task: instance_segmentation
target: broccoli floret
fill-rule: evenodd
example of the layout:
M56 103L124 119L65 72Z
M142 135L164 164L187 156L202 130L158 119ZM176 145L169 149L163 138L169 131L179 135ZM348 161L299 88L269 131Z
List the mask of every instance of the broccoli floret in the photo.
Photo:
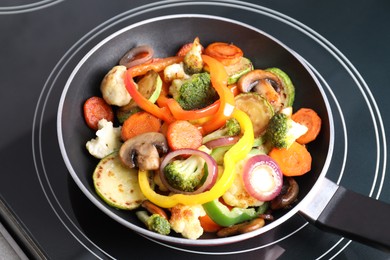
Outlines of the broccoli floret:
M140 220L145 224L148 229L152 231L163 235L167 235L170 233L171 227L169 221L159 214L153 214L149 216L147 212L145 211L137 211L136 214L139 219Z
M203 137L203 143L205 143L209 141L223 137L227 137L239 135L241 132L241 128L239 122L234 118L229 118L223 127Z
M273 147L280 148L289 148L293 142L307 131L307 127L298 123L294 122L289 116L283 113L276 113L270 120L266 130L265 136L266 140L270 142Z
M226 131L226 134L224 135L230 136L234 136L240 134L241 130L241 128L239 123L235 118L231 118L227 120L225 126L225 130L223 130L221 131Z
M204 72L202 73L193 74L190 78L180 82L181 84L176 83L171 85L170 92L175 100L177 101L184 110L189 110L202 108L207 106L211 104L218 99L218 94L212 86L209 73Z
M204 173L204 168L205 162L200 156L192 155L185 159L177 159L170 162L163 169L165 177L168 183L174 188L183 191L190 192L195 190L195 189L202 181Z

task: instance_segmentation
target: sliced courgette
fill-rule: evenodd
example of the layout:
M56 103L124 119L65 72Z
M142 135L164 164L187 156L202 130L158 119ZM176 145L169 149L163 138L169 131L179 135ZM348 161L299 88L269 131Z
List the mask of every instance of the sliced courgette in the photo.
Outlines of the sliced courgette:
M248 59L244 57L242 57L239 62L229 66L225 66L225 69L228 75L228 84L232 84L236 83L241 76L252 70L253 70L253 66L252 62Z
M280 96L282 104L283 104L283 108L288 107L292 107L294 102L295 96L295 88L290 78L285 72L278 68L269 68L265 70L269 72L270 72L277 76L282 82L283 86L278 92Z
M125 120L133 114L138 112L142 111L142 110L132 98L129 103L127 105L120 107L116 110L116 116L120 124L123 124Z
M107 204L118 209L131 210L137 208L146 198L141 191L138 182L138 170L128 168L122 165L117 152L114 152L101 160L98 164L93 174L93 181L96 192Z
M267 100L258 94L253 92L245 93L240 94L235 97L235 101L236 107L246 113L249 117L253 124L254 136L257 137L263 134L271 118L274 114L274 110Z

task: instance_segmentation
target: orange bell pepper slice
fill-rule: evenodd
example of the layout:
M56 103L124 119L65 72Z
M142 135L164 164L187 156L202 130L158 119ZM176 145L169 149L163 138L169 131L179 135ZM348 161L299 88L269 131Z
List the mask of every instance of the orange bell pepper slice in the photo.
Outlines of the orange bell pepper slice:
M220 104L217 111L208 121L204 123L201 127L203 134L209 133L223 126L228 118L230 118L233 112L235 105L234 96L231 90L227 86L228 76L224 67L219 61L206 55L202 55L202 59L207 65L209 69L211 78L211 82L213 86L217 92L220 98L219 100Z
M214 114L218 111L220 103L219 100L208 106L204 108L193 110L184 110L180 105L175 99L172 98L167 101L167 105L169 108L172 114L176 119L181 120L194 120L202 118L213 115Z

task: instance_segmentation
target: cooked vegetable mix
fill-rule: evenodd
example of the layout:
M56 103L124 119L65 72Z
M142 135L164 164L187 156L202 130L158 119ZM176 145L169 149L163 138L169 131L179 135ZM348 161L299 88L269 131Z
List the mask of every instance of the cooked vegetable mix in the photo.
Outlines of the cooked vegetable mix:
M128 51L122 58L104 77L100 86L101 97L95 96L86 100L83 107L85 122L95 132L97 137L86 142L86 146L91 155L100 160L92 176L97 194L109 205L118 209L134 211L140 221L148 229L163 235L177 233L188 239L198 239L205 232L212 232L221 237L249 232L262 227L272 220L273 211L286 209L296 202L299 191L296 177L310 172L312 159L308 147L309 143L315 140L321 130L321 119L312 108L304 108L294 111L295 91L299 91L299 86L294 86L290 77L280 68L258 68L250 61L258 57L246 57L243 49L231 43L213 42L204 47L197 36L194 41L177 46L176 56L155 58L153 46L147 45L136 46Z

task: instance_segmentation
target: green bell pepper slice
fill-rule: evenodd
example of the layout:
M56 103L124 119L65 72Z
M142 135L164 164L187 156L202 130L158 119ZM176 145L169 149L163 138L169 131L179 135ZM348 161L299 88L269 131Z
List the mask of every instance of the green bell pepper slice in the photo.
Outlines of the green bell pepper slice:
M205 210L207 215L216 223L221 226L226 227L230 226L250 220L254 219L265 212L268 207L268 203L266 202L261 206L257 208L243 208L235 207L231 210L217 199L211 201L203 204L204 211Z

